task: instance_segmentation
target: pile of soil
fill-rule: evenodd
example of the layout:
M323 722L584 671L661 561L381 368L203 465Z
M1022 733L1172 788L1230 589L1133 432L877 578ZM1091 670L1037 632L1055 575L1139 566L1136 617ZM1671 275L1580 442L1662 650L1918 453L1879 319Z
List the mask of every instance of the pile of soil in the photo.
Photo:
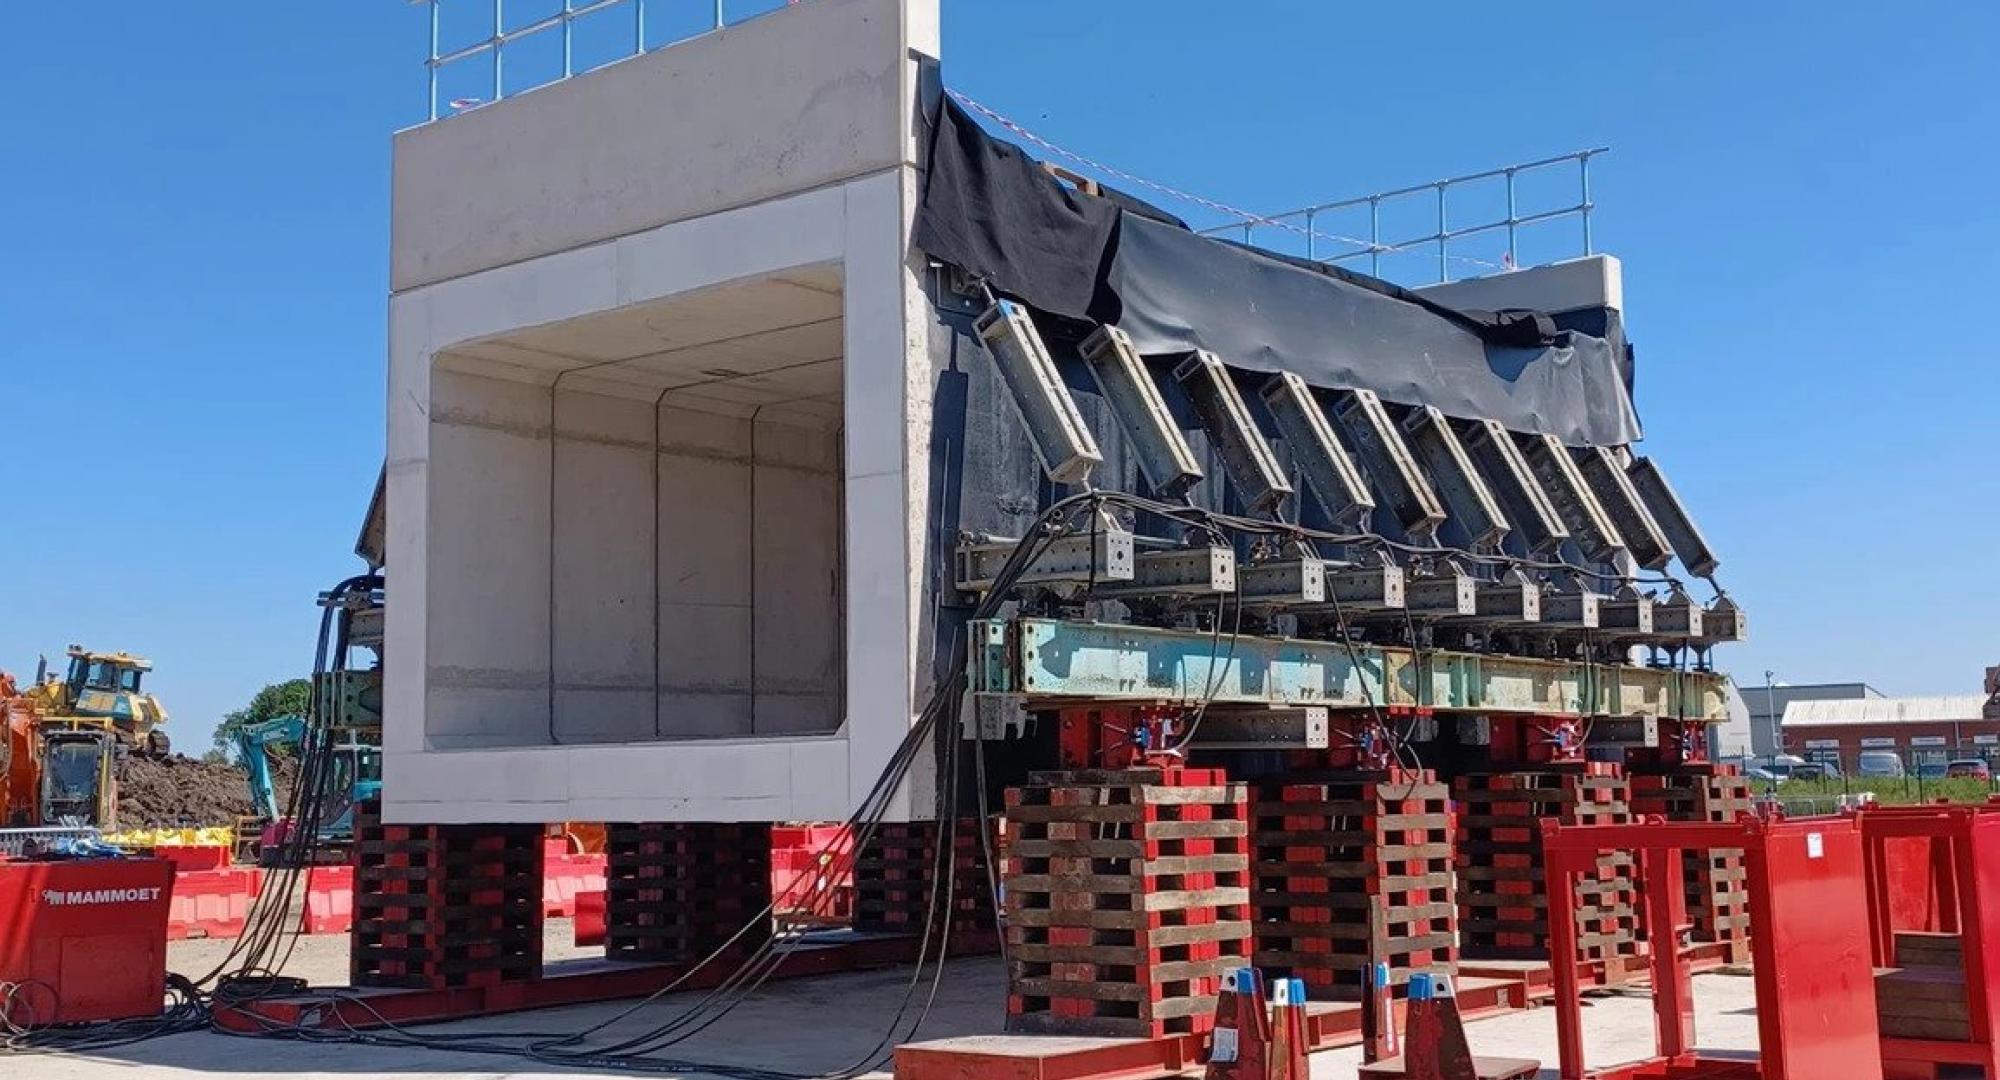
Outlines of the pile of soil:
M236 764L200 760L178 755L154 759L128 753L118 765L118 821L121 829L233 826L238 818L252 816L257 812L251 802L246 771ZM282 811L297 776L297 762L287 757L274 763L273 778Z

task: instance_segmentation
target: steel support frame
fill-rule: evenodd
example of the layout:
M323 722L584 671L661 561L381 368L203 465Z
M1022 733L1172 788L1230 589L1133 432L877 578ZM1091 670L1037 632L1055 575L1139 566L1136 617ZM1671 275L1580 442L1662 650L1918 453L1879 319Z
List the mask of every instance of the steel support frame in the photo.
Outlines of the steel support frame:
M1657 1057L1599 1071L1585 1069L1576 934L1568 919L1549 920L1561 1080L1720 1080L1740 1077L1764 1080L1815 1080L1836 1075L1864 1078L1882 1076L1871 967L1860 944L1867 939L1867 905L1861 871L1862 829L1852 818L1773 821L1746 817L1731 823L1669 823L1657 818L1621 825L1569 826L1545 821L1543 831L1549 910L1570 910L1576 902L1574 875L1605 851L1635 853L1646 888L1647 935L1656 945L1652 952ZM1704 1057L1694 1049L1691 957L1679 948L1657 948L1657 943L1676 940L1685 920L1680 875L1684 850L1743 849L1749 886L1760 1045L1758 1061ZM1850 944L1853 948L1828 947L1829 940ZM1775 889L1790 894L1778 904Z
M1901 839L1921 839L1945 845L1942 852L1934 851L1930 865L1939 890L1938 911L1944 928L1960 935L1971 1038L1964 1042L1931 1039L1883 1038L1883 1055L1887 1061L1978 1066L1990 1077L2000 1077L2000 1049L1995 1037L2000 1030L2000 996L1992 982L2000 976L2000 877L2000 805L1979 806L1925 806L1865 808L1856 815L1863 833L1873 960L1879 966L1895 966L1895 927L1891 916L1888 842Z

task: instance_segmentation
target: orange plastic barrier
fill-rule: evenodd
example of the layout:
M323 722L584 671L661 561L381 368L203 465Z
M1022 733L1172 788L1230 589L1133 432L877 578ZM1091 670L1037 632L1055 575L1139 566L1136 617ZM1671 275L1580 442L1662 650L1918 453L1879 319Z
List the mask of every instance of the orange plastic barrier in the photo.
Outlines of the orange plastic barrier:
M320 866L311 868L306 882L303 921L307 933L347 933L352 927L354 904L354 871L352 866Z
M606 942L606 892L599 890L579 894L576 899L576 910L574 926L574 943L577 947L600 946Z
M231 849L221 845L158 845L153 850L154 856L171 862L178 872L220 870L230 867L231 862Z
M169 907L167 933L168 940L211 937L222 938L235 937L242 933L251 904L261 887L262 871L254 867L227 867L218 869L182 870L176 874Z
M605 888L605 854L544 854L544 917L576 917L579 895L593 891L601 894Z
M829 920L842 920L852 916L854 885L851 856L854 841L851 831L842 825L781 825L772 827L772 894L778 911L810 914ZM847 861L846 871L838 875L831 873L834 862Z

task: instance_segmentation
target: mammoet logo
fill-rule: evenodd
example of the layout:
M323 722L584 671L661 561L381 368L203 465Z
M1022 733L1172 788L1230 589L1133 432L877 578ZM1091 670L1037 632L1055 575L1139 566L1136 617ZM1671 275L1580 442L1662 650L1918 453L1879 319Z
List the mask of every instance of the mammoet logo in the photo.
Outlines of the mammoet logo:
M73 906L101 904L150 902L158 899L162 891L161 887L142 887L138 888L118 888L87 890L65 890L45 889L42 893L42 900L46 906Z

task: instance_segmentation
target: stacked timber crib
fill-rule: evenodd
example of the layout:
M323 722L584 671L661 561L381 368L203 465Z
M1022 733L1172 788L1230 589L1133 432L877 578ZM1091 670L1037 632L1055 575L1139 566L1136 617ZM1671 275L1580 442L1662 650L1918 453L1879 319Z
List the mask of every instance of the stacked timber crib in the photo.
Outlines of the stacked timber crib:
M1385 772L1289 776L1262 788L1252 816L1255 964L1272 974L1302 979L1314 1000L1360 1000L1367 970L1376 962L1389 964L1390 983L1400 993L1412 974L1453 975L1456 969L1457 927L1450 788L1429 771L1396 769Z
M606 893L606 955L615 959L673 962L700 960L725 945L733 952L749 952L771 936L771 826L767 823L614 823L607 826Z
M1540 829L1543 819L1556 819L1567 825L1617 824L1631 821L1630 786L1619 765L1604 763L1579 763L1572 765L1544 765L1525 771L1461 775L1453 785L1459 804L1458 896L1461 955L1468 960L1544 960L1547 956L1549 910ZM1576 881L1579 956L1602 967L1606 981L1619 977L1621 961L1640 953L1639 910L1634 859L1627 853L1606 853Z
M1726 823L1752 811L1751 785L1734 766L1701 764L1665 767L1658 771L1635 772L1631 777L1633 814L1642 817L1656 815L1670 821ZM1694 941L1722 945L1730 963L1749 959L1749 911L1743 851L1735 849L1685 852L1686 908Z
M351 983L360 988L445 989L538 979L542 963L542 828L538 825L389 825L382 823L379 800L368 800L355 809L355 912L351 948Z
M859 849L854 866L855 900L853 926L860 931L919 933L928 923L932 903L942 904L948 911L954 953L988 947L996 939L992 879L985 854L989 846L998 858L1006 837L998 815L989 820L993 833L982 844L980 819L970 817L943 824L938 822L882 823ZM938 845L948 831L952 862L947 867L939 862ZM949 882L937 879L941 869Z
M1250 951L1248 800L1246 789L1217 770L1135 768L1036 773L1027 785L1006 791L1009 838L1006 874L1010 1030L1057 1034L1157 1037L1208 1032L1224 972L1248 963Z

